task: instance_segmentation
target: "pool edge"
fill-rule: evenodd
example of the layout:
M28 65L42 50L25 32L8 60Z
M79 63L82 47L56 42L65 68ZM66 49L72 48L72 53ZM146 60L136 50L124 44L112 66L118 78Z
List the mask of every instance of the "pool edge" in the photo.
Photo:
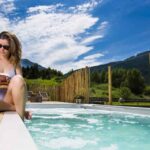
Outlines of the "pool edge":
M37 148L30 134L25 125L19 116L16 112L5 112L2 119L0 123L0 149L9 150L28 150L26 149L33 150L37 150Z

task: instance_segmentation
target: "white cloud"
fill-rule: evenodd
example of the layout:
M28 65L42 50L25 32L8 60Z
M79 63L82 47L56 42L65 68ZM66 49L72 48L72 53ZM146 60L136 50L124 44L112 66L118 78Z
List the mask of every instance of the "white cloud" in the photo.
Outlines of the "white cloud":
M49 13L53 12L57 10L57 8L65 6L63 4L59 3L55 5L46 6L48 5L42 6L30 7L27 12L28 13L39 13L44 12Z
M102 30L105 29L108 24L108 23L109 22L106 21L102 22L98 29Z
M94 9L98 4L102 3L103 0L92 0L90 1L85 3L81 5L73 6L75 7L70 7L69 9L75 13L86 13Z
M95 54L84 57L85 60L89 60L98 58L104 56L104 55L100 53L96 53L98 54Z
M106 34L106 30L108 26L109 22L108 24L108 21L103 21L98 28L100 34Z
M97 29L98 30L94 33L95 34L84 38L83 37L82 44L83 44L87 45L92 42L98 39L99 39L103 38L106 33L106 29L108 25L108 22L106 21L104 21L101 23L100 24Z
M84 40L80 41L76 40L80 38L80 34L85 34L88 29L89 29L99 21L100 18L94 17L90 14L86 13L82 13L67 12L63 12L63 4L55 4L57 5L42 6L32 7L28 8L27 13L28 13L27 17L15 22L16 21L12 21L0 14L0 20L1 24L0 26L0 30L7 30L12 31L17 34L21 40L23 47L23 58L26 58L38 63L46 67L50 67L55 68L62 71L62 72L66 72L72 69L76 69L87 66L96 65L101 64L97 60L97 58L102 56L100 54L93 56L89 57L82 58L81 60L77 61L79 57L83 54L85 54L94 48L91 46L87 46L88 43L100 38L103 38L104 35L99 32L105 29L105 26L102 30L102 24L104 26L108 23L101 23L100 28L98 30L98 32L93 35L87 36L89 37L84 36ZM78 4L79 12L80 12L81 8L87 8L91 7L91 9L98 4L95 0L91 0L91 5L88 3L80 7ZM61 8L61 12L56 9Z
M96 36L92 36L85 38L82 42L82 44L88 44L92 42L97 39L103 38L103 35L94 35Z
M5 14L11 13L12 12L16 9L14 4L14 0L0 0L0 8L1 12L3 12Z
M2 31L6 29L9 29L10 24L9 19L8 19L4 17L2 17L4 16L0 14L0 30Z
M93 66L99 65L103 63L95 60L96 59L87 60L81 59L83 60L76 61L72 62L74 61L70 61L69 63L63 64L61 66L57 66L57 67L60 71L63 67L63 72L65 73L73 69L74 70L87 67L88 65L88 67Z
M70 63L66 63L61 65L60 67L59 65L59 69L60 71L62 66L64 72L70 71L70 70L74 69L74 70L87 67L87 66L89 67L99 65L104 63L102 62L101 62L97 59L99 58L105 55L102 55L104 54L98 53L96 54L90 55L85 57L81 60L77 61L70 61Z

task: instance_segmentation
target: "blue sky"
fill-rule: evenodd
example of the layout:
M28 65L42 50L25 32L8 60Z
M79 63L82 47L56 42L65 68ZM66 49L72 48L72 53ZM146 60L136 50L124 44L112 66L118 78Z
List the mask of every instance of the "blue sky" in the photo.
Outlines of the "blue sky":
M19 37L22 44L23 54L23 58L26 58L43 66L57 69L65 73L73 69L78 69L87 66L93 66L103 64L114 61L123 60L129 57L145 51L150 50L150 1L148 0L97 0L24 0L0 0L0 31L7 30L13 32Z

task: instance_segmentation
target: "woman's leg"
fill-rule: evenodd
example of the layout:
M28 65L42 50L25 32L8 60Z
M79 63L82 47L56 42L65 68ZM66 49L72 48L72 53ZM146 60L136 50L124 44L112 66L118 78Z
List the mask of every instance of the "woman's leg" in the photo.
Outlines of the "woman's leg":
M10 81L10 83L9 83L7 92L4 98L4 102L11 105L14 105L16 111L20 116L23 120L24 119L25 109L26 95L26 85L24 80L22 76L20 75L15 75Z
M0 103L0 111L15 111L15 109L14 105L8 103L1 100Z

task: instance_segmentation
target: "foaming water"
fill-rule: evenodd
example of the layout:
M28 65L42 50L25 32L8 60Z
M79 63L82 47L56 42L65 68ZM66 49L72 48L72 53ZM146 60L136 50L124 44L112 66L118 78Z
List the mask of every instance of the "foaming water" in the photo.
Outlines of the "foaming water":
M26 120L25 123L33 138L37 144L40 150L100 150L141 150L141 149L145 150L149 150L150 146L150 141L149 143L150 135L149 133L150 129L150 116L142 116L131 114L96 110L92 109L87 109L75 108L77 109L68 108L62 109L64 108L52 108L50 109L32 109L33 115L33 119L29 121Z

